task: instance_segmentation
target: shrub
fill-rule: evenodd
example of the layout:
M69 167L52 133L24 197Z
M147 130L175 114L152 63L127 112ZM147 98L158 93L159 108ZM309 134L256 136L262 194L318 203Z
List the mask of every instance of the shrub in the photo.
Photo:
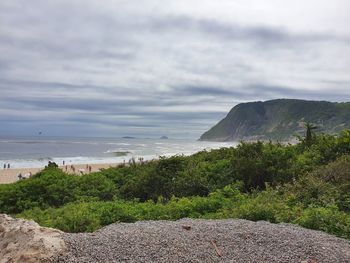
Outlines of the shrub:
M304 227L317 230L321 230L344 238L350 239L350 216L344 212L339 211L336 207L333 206L329 207L312 207L305 209L302 213L301 217L300 217L293 222Z

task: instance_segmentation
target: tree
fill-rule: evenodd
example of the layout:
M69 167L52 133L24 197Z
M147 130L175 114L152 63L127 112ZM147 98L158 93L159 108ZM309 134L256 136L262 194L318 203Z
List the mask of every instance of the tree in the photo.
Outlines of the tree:
M308 147L310 147L313 142L316 135L315 134L313 131L314 130L318 128L318 127L314 125L309 122L306 122L305 125L306 131L306 135L304 141L305 145Z

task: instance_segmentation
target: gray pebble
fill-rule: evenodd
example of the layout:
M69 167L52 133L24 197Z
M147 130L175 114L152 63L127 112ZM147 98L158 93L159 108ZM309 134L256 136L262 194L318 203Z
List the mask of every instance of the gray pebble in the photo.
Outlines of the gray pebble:
M63 238L68 246L68 251L57 259L55 263L73 262L85 263L100 262L116 263L151 262L189 262L193 263L206 262L250 262L307 262L313 260L318 263L350 263L350 242L319 231L310 230L290 224L272 224L264 221L254 222L243 220L201 220L184 219L177 221L142 221L134 223L118 223L107 226L93 233L63 234ZM221 255L219 256L211 241L214 241ZM182 226L190 226L189 231Z

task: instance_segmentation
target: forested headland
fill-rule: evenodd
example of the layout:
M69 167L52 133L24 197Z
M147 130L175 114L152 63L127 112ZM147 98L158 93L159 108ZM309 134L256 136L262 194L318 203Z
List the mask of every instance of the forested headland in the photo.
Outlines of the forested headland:
M330 134L335 134L345 129L350 129L350 102L343 102L315 101L295 99L274 99L276 100L261 101L242 103L238 104L232 108L225 118L220 121L200 137L200 140L209 141L226 141L249 140L272 140L287 141L294 140L295 135L300 135L304 133L304 122L311 122L318 126L318 131Z

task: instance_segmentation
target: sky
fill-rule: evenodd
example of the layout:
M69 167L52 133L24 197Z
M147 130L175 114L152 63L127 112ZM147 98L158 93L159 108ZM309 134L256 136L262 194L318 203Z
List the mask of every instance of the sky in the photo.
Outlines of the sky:
M36 135L39 131L48 136L85 136L112 137L131 136L155 138L164 135L173 138L197 138L226 115L229 110L238 103L283 98L326 100L338 102L350 100L350 1L346 0L197 0L49 0L0 0L0 136L17 135Z

